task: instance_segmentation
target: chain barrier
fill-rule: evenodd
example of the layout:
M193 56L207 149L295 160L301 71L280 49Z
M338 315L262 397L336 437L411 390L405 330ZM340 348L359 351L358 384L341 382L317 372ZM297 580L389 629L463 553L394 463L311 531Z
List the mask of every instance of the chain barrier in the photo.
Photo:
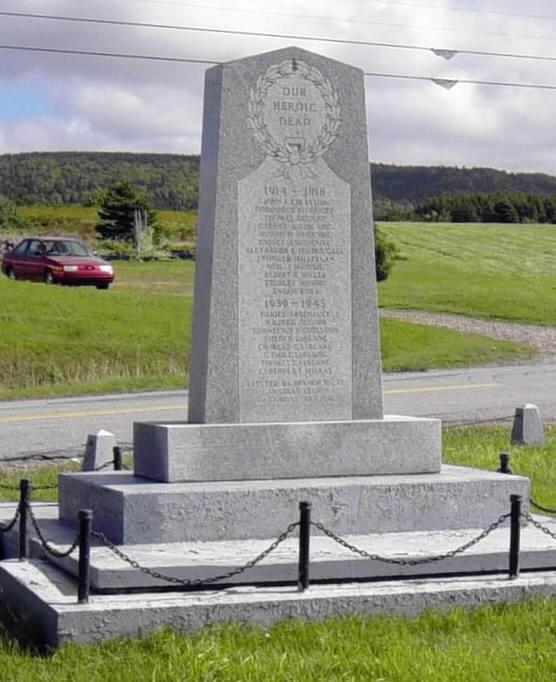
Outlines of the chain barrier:
M31 504L27 503L27 507L32 524L43 547L48 553L57 558L63 558L69 556L78 546L80 537L78 533L75 539L69 548L63 551L54 547L43 535L33 511Z
M553 514L556 514L556 508L553 508L545 507L537 503L532 497L529 499L530 505L534 507L540 511Z
M536 520L532 516L531 514L527 513L522 513L522 517L528 521L532 525L545 534L556 540L556 532L551 531L551 530Z
M19 491L21 487L17 486L13 486L5 484L0 484L0 489L10 491Z
M166 575L142 565L125 554L101 532L93 531L91 535L99 540L111 551L122 560L126 562L134 568L151 577L156 578L171 583L180 585L184 587L198 587L224 581L228 579L241 574L258 564L279 546L299 526L299 522L295 522L290 524L285 531L278 536L274 542L253 559L242 566L234 569L226 573L203 579L199 578L193 579L184 579L173 576Z
M10 531L14 527L18 520L20 516L21 507L19 503L18 503L15 514L13 518L9 523L5 525L0 522L0 533L5 533Z
M501 516L478 535L466 543L455 549L440 555L418 559L395 559L368 552L356 547L334 533L319 522L311 522L311 524L321 531L327 536L346 549L361 556L366 559L377 561L389 564L405 566L413 566L432 563L447 559L464 552L485 538L496 529L507 519L511 516L509 512Z

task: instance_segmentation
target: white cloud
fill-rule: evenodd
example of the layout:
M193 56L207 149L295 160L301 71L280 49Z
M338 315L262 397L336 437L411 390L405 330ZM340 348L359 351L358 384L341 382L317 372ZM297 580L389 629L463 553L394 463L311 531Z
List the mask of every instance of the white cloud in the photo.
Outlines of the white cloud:
M292 0L275 0L271 5L260 0L194 0L190 2L131 0L116 3L105 0L90 0L87 4L65 0L4 0L1 10L117 19L168 24L366 40L433 47L546 55L556 54L556 40L542 38L556 35L556 13L552 0L537 0L532 8L517 0L393 0L381 3L376 0L309 0L302 5ZM49 116L23 115L18 119L0 120L0 152L54 149L84 149L199 152L204 66L137 60L1 51L0 80L6 98L11 88L32 87L35 98L42 97ZM399 163L494 166L556 173L553 150L556 140L552 121L556 112L556 91L460 85L447 92L429 82L366 78L372 156L376 160ZM442 78L555 83L553 62L461 55L448 62L429 52L208 33L0 17L0 43L225 60L295 44L359 66L368 71ZM516 16L521 14L554 16L554 20ZM455 7L481 11L454 11Z

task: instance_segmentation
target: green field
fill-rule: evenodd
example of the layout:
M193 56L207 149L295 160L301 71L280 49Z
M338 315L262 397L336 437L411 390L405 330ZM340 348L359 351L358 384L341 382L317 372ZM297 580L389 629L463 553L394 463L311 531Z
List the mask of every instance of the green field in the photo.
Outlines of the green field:
M534 599L510 605L498 604L467 611L457 608L444 613L427 612L415 618L391 617L360 617L336 618L317 623L289 620L266 629L236 625L207 628L198 633L188 635L165 631L144 637L92 646L67 646L47 657L40 657L20 648L6 636L0 638L0 661L1 679L11 682L82 682L203 681L319 682L336 681L446 682L475 680L481 682L551 682L556 677L556 599ZM510 451L513 470L532 476L534 497L546 505L556 507L556 427L548 428L546 445L533 447L509 446L510 424L499 426L449 427L444 429L444 460L496 470L500 450ZM37 485L55 483L58 467L44 466L24 471ZM0 484L15 485L22 472L0 472ZM2 499L15 499L4 490L0 490ZM42 498L52 499L53 491L43 491Z
M389 279L380 285L380 305L389 308L434 310L546 325L556 325L556 225L461 224L411 223L380 223L381 230L399 245L403 259L397 261Z
M41 283L15 282L0 277L0 399L128 390L182 388L186 385L187 353L190 343L193 263L189 261L145 262L117 262L118 284L107 292L89 288L49 287ZM403 370L453 366L527 357L530 351L523 346L473 335L466 335L450 330L393 320L384 320L382 324L383 363L386 370Z
M117 280L110 292L56 287L0 279L0 399L20 397L109 391L182 387L186 381L194 262L176 261L115 261ZM383 223L380 228L399 245L402 259L397 261L389 279L379 284L379 300L382 307L436 310L551 325L556 325L556 226L527 225L459 225L407 223ZM381 323L383 364L385 370L409 370L512 361L529 357L532 351L524 346L444 329L388 319ZM31 207L24 210L48 223L49 211L59 221L78 226L83 235L94 224L95 208L74 207ZM194 223L195 213L160 212L177 237L184 236ZM190 226L182 234L179 227L184 219Z

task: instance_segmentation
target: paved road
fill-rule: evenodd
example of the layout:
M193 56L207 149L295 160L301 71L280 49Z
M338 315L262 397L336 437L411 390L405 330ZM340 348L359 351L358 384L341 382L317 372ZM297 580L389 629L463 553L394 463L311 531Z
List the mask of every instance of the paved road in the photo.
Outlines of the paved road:
M174 391L135 394L124 394L92 397L0 402L0 461L40 454L50 457L82 455L87 435L104 428L115 433L119 443L125 446L131 444L133 421L177 421L186 419L187 391ZM385 412L389 414L438 417L447 422L492 420L512 416L516 407L528 401L538 405L544 420L556 422L556 365L530 365L392 374L384 375Z

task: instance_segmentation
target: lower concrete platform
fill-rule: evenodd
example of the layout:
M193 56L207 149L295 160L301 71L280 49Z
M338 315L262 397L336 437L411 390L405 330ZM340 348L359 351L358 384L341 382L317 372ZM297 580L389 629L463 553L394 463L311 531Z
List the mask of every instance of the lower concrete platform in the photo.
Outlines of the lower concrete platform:
M148 543L202 542L275 538L299 517L299 501L311 501L314 517L339 535L477 528L483 528L509 509L510 494L523 496L525 512L529 495L528 478L462 467L443 465L440 473L390 476L354 476L248 481L228 481L173 483L160 483L125 472L61 474L59 478L60 519L75 523L79 509L90 508L94 513L94 528L102 532L114 542L123 544Z
M556 572L522 573L518 579L510 580L504 575L477 577L402 580L377 583L349 583L337 585L313 585L302 594L291 586L237 587L212 592L109 595L93 595L88 604L76 604L75 583L59 569L43 561L22 562L11 560L0 562L0 601L3 613L17 620L20 636L53 648L69 642L98 642L119 637L143 635L163 627L172 627L181 631L192 631L218 623L241 622L265 627L275 622L288 618L318 621L330 616L393 614L414 615L426 609L449 609L457 606L472 607L494 602L509 602L535 596L556 596Z
M311 541L311 580L330 581L363 579L370 580L439 574L462 574L507 571L509 559L509 528L500 528L463 553L435 562L415 565L391 564L377 560L371 561L345 549L332 539L324 536L314 536ZM222 575L248 564L272 543L271 539L229 542L130 545L119 548L142 566L167 576L188 580ZM347 542L369 553L393 560L421 560L454 550L480 535L482 529L466 529L458 531L417 532L374 535L343 536ZM99 591L169 587L169 583L135 569L104 546L95 546L91 552L91 585ZM297 582L299 540L296 531L262 562L243 573L226 579L225 584ZM534 527L522 528L520 564L523 570L556 569L556 542ZM78 576L78 553L65 559L53 561L71 575ZM542 523L556 533L555 519L542 518ZM72 541L65 527L63 536L59 538L62 547ZM50 537L57 537L53 528Z

